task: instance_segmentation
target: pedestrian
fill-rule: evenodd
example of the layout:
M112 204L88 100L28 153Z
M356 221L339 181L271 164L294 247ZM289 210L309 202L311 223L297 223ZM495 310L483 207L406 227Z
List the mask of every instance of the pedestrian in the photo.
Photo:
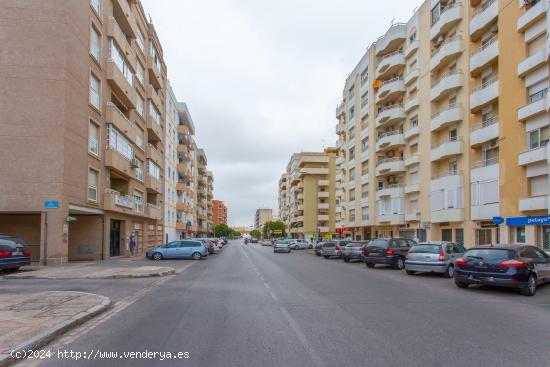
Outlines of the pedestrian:
M413 241L417 244L419 244L419 239L416 233L413 238Z
M129 248L132 257L134 256L134 252L136 247L136 243L133 236L134 235L130 236L129 244Z

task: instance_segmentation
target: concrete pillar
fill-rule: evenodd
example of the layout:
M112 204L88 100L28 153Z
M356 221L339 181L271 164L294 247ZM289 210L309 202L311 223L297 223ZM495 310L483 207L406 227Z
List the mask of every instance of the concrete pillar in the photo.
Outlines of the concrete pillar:
M532 225L527 225L529 226L525 226L526 238L526 244L535 245L537 244L536 231L538 226Z
M60 209L48 210L45 214L45 242L44 240L45 247L44 251L45 255L45 265L62 265L68 263L68 223L66 220L68 213L67 209L61 208Z

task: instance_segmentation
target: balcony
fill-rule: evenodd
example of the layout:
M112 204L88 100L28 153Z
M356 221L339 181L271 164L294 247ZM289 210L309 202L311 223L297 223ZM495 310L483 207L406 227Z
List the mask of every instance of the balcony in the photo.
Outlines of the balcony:
M414 52L418 50L419 46L419 40L417 39L416 38L413 42L409 41L404 53L406 58L409 58L413 53Z
M368 173L364 173L363 175L362 173L361 180L361 184L364 184L369 182L369 175Z
M472 168L470 178L471 183L489 181L499 179L499 158L495 158L491 159L479 161L472 165Z
M330 233L330 228L325 226L320 226L319 228L318 226L319 233Z
M362 101L361 104L360 117L361 119L369 114L369 107L368 100L364 100L366 101Z
M499 170L499 161L497 157L495 159L480 161L474 164L471 171L470 180L472 184L482 182L493 181L496 190L498 190ZM479 192L475 195L479 203L471 206L471 212L472 220L489 220L496 216L499 216L499 210L500 208L499 203L482 203L486 200L488 193L483 190L478 188ZM472 195L474 195L474 188L472 185ZM498 198L498 193L496 195Z
M399 184L394 184L396 185L388 185L385 187L377 190L376 194L376 198L378 199L385 198L403 198L405 193L404 190L404 186L403 186Z
M455 36L443 42L438 49L433 52L430 61L430 71L432 71L440 69L447 65L450 61L454 59L464 51L464 39L460 36Z
M525 7L527 9L525 13L517 19L517 31L522 33L526 31L530 26L534 24L541 19L546 15L548 5L548 1L542 0L530 7L529 8Z
M399 78L395 78L384 82L377 92L376 97L376 104L383 105L403 95L406 91L405 86L403 79Z
M345 132L345 125L338 123L336 126L335 131L337 135L344 134Z
M419 135L419 126L417 125L418 126L414 126L405 131L404 136L405 140L408 140Z
M324 214L320 214L317 216L317 220L321 222L329 221L330 218L329 215Z
M137 132L136 127L112 102L108 102L106 109L106 117L105 115L106 122L111 124L116 127L117 130L121 132L132 142L136 141Z
M548 111L549 104L548 101L548 88L547 88L532 95L528 97L528 103L522 107L518 108L518 120L523 121L532 118Z
M157 150L153 145L149 144L147 144L146 151L147 158L151 159L154 162L161 168L164 167L164 161L162 153Z
M181 176L189 178L191 176L191 172L186 163L181 163L177 164L177 171Z
M136 62L134 53L130 44L128 43L126 34L122 30L118 24L113 16L109 16L107 23L107 36L113 39L116 43L124 55L128 63L133 70L136 70Z
M548 146L541 146L541 147L529 150L525 152L519 154L518 162L520 166L525 166L531 164L550 160L550 150Z
M432 147L430 155L431 161L434 162L438 161L458 155L462 154L464 150L464 145L461 137L454 139L450 139Z
M464 209L460 208L450 208L436 211L431 211L431 221L432 223L455 222L459 222L464 221Z
M152 101L155 106L158 110L159 111L163 111L163 106L162 101L156 90L154 89L152 85L149 85L147 89L147 98L151 101Z
M547 48L543 48L531 55L518 64L517 71L519 77L524 77L531 72L537 69L541 66L547 63L548 57L548 52Z
M380 127L394 123L399 121L405 119L405 111L403 105L389 105L391 106L384 107L380 109L377 116L375 121L376 123L376 128Z
M344 114L344 103L343 101L337 106L336 111L336 118L338 118L342 115Z
M452 92L460 88L464 85L464 76L462 71L458 70L443 74L437 82L432 85L430 93L430 100L433 102L441 99L445 97Z
M407 25L403 23L399 23L391 26L385 34L379 38L376 42L376 55L379 55L395 51L403 44L407 37Z
M328 199L330 195L331 194L327 191L322 191L318 192L318 193L317 197L321 199Z
M149 57L147 61L147 68L149 72L149 82L157 89L163 88L162 87L162 77L161 72L157 66L157 65L152 57Z
M394 174L406 171L405 170L405 166L403 160L399 158L387 158L385 159L381 159L378 164L376 168L376 176L381 176Z
M149 115L147 118L146 122L148 134L150 140L157 141L163 141L163 129L161 124L157 123L154 119L154 118Z
M379 135L379 138L376 144L376 152L394 148L396 147L405 145L405 140L403 132L397 131L390 131L392 132L387 132Z
M105 151L105 166L128 178L134 177L134 171L131 166L131 162L125 157L115 150L108 147Z
M431 181L431 192L435 191L442 190L446 188L464 188L464 182L463 184L464 177L461 171L449 171L439 175L434 176Z
M478 112L484 107L492 103L499 98L499 84L497 78L491 78L479 87L474 88L472 93L470 96L470 108L472 112Z
M431 116L430 127L430 131L433 132L444 128L458 122L462 121L464 116L464 110L462 104L453 104L435 113Z
M470 58L470 74L473 76L479 75L483 70L497 61L499 56L499 46L498 37L494 37L482 46L474 50Z
M134 201L133 197L120 194L118 191L110 189L106 189L104 195L104 211L111 211L130 215L137 214L134 210Z
M499 120L495 117L493 117L476 125L473 128L470 135L470 143L471 147L477 147L484 143L499 137Z
M436 21L432 23L430 31L430 39L433 40L439 36L446 33L458 23L462 20L464 11L464 7L462 3L456 3L442 9L439 17Z
M134 88L133 81L133 76L131 81L127 80L113 60L109 59L106 64L106 74L107 80L112 89L117 96L127 107L132 109L136 107L136 101L137 97L136 92Z
M416 193L420 192L420 184L418 183L412 183L410 184L405 186L404 191L405 194L409 194Z
M419 68L415 68L408 71L404 78L404 82L407 87L414 82L419 79L420 73Z
M539 196L522 199L519 200L519 210L523 212L534 211L547 211L549 208L549 200L547 195L543 196Z
M419 97L414 97L407 100L404 105L404 110L407 114L408 113L414 109L419 107L420 106L420 102Z
M498 17L498 1L492 0L484 4L481 8L474 12L470 22L470 35L471 39L475 41L481 37L488 29Z
M385 79L387 76L395 74L400 70L404 68L406 64L405 57L403 52L398 51L391 53L384 56L378 61L378 65L376 71L376 79Z
M329 203L319 203L317 206L319 210L328 210L330 205Z
M405 214L405 221L409 222L416 221L420 221L420 212L418 211L413 211Z
M113 14L115 14L117 22L120 27L129 38L136 38L137 32L137 26L134 20L132 11L129 4L127 0L113 0Z
M329 180L319 180L318 182L318 186L321 187L325 187L329 186L330 183Z
M329 173L329 169L327 168L301 168L299 172L300 177L301 176L306 175L328 175Z
M471 206L471 220L489 220L500 215L500 207L499 203L490 203L492 204L474 205Z
M162 220L163 216L162 213L162 209L160 206L149 203L147 203L146 206L146 215L150 218L154 220Z
M160 180L153 177L148 174L145 174L145 186L148 192L156 193L158 194L162 194L162 183Z
M389 214L385 215L378 215L376 216L376 220L377 224L396 225L404 225L405 223L405 215L403 214Z
M419 154L414 154L407 158L404 162L405 167L409 167L413 165L421 163L420 162L420 158Z

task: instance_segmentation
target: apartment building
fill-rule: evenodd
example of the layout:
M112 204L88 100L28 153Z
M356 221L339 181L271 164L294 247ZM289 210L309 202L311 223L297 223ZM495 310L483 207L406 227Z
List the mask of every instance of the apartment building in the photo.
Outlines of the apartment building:
M213 212L213 226L215 227L220 224L224 224L227 225L227 219L228 215L227 208L224 202L219 200L212 200Z
M417 236L421 239L458 241L467 245L525 241L547 247L550 237L548 198L550 185L548 179L548 61L547 21L548 1L472 0L468 2L425 0L406 23L394 24L370 46L345 82L342 101L336 109L339 157L337 164L337 226L342 235L360 239L390 236Z
M178 200L176 188L176 183L178 182L177 167L179 161L177 156L178 138L177 128L179 124L179 117L177 107L177 100L171 87L169 80L166 81L166 101L165 105L166 109L165 118L165 157L164 164L165 188L164 195L165 199L164 204L164 224L165 242L173 241L179 238L176 229L177 212L176 207Z
M177 179L175 184L176 188L176 211L175 226L177 237L181 239L194 236L197 231L197 220L196 216L197 200L197 167L196 154L197 148L194 138L195 130L195 126L186 103L182 102L177 102L176 106L178 115L177 136L177 160L176 175Z
M0 154L4 162L0 166L0 233L17 235L30 244L32 259L45 264L63 264L71 260L95 260L126 255L130 236L136 239L138 253L161 243L163 236L165 105L166 68L161 44L139 1L117 0L109 1L91 0L71 2L53 2L31 1L22 6L3 5L2 12L10 15L1 21L5 37L4 48L12 50L0 62L3 78L1 86L4 103L0 120Z
M204 150L199 148L196 155L197 169L197 175L196 179L197 185L197 196L196 219L197 226L196 231L196 236L205 237L213 234L213 206L212 202L213 196L213 176L212 172L207 170L207 158Z
M254 229L258 230L262 230L266 222L268 222L273 220L273 213L272 209L266 208L260 208L256 210L254 222Z
M207 231L209 235L213 235L214 231L213 232L214 226L213 201L214 180L212 171L208 171L206 178L207 181L206 186L207 208Z
M286 172L282 175L279 184L279 212L280 218L285 224L288 229L288 233L294 238L310 239L315 238L324 238L329 239L336 235L335 221L336 199L336 168L337 148L328 148L321 152L305 152L293 154L287 166Z

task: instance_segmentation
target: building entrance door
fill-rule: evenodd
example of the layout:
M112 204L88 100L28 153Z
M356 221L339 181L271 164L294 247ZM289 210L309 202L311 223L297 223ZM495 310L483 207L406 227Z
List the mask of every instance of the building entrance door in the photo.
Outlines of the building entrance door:
M111 220L110 225L110 246L109 255L112 257L116 256L120 256L120 242L121 236L120 234L121 222L117 220Z

